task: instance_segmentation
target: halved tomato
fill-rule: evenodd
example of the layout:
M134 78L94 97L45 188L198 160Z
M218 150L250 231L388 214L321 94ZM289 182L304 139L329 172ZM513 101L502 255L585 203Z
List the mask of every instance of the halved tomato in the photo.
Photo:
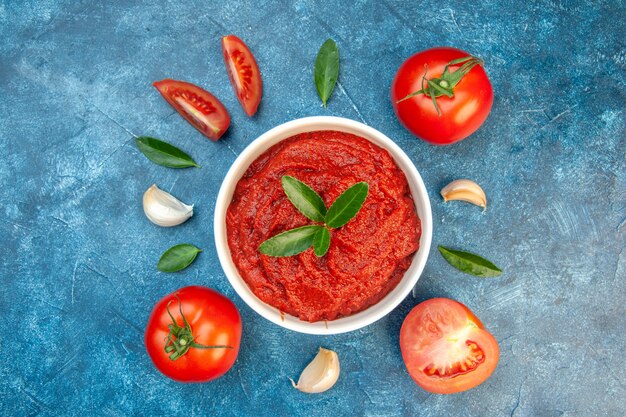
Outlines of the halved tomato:
M447 394L468 390L484 382L495 371L499 358L499 349L496 340L483 326L479 319L464 305L451 299L437 298L422 302L413 309L405 319L400 332L400 345L404 362L410 375L418 385L429 392Z
M248 116L253 116L256 112L260 102L262 94L262 81L259 69L253 54L241 39L234 35L229 35L222 38L222 42L223 54L226 67L230 80L236 95L242 107Z
M227 110L219 100L210 93L195 85L187 82L168 79L152 83L167 101L171 105L193 126L211 140L216 141L225 133L230 124L230 117Z

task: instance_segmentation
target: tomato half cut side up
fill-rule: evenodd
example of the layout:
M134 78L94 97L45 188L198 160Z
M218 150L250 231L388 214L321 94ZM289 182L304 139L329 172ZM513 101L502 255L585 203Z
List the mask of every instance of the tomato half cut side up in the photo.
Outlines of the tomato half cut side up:
M400 343L403 359L410 375L419 386L432 393L447 394L465 391L479 385L489 378L495 369L499 359L499 348L496 340L483 326L479 319L464 305L453 300L442 298L435 298L418 304L407 316L400 331Z
M217 141L226 131L230 124L230 117L227 110L217 98L207 91L191 83L169 79L164 79L153 84L170 105L186 120L199 131L213 141Z
M227 71L232 85L236 95L243 109L248 116L253 116L257 111L262 95L262 81L258 65L251 51L241 39L234 35L229 35L222 38L223 55Z

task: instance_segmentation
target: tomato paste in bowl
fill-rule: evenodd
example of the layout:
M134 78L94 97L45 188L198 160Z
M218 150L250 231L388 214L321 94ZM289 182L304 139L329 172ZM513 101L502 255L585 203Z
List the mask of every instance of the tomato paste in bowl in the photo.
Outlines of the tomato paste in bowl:
M222 185L216 209L215 228L218 254L228 278L242 298L263 316L282 326L309 333L337 333L352 330L373 322L393 309L411 290L423 268L430 245L431 225L428 197L417 172L406 156L394 143L379 132L357 122L333 117L316 117L293 121L272 130L253 142L238 159ZM259 246L266 240L287 230L312 224L288 199L282 187L281 178L287 174L307 184L320 195L328 208L343 191L360 181L369 184L369 193L360 211L344 226L331 230L330 248L322 258L314 255L312 247L294 256L274 257L260 253Z

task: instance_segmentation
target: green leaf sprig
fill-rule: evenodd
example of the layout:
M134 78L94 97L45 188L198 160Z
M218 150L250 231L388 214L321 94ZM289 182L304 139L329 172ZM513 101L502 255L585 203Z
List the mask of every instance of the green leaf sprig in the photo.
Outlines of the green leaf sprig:
M336 44L333 39L329 39L324 42L319 51L315 62L314 79L318 94L323 103L324 108L326 108L328 99L332 93L338 78L339 70L339 52Z
M166 142L150 137L143 136L136 139L136 144L139 149L148 159L157 164L171 168L177 168L200 167L188 154L176 147Z
M450 98L454 97L454 88L461 80L474 66L483 64L482 60L473 56L468 56L450 61L445 67L442 75L438 78L426 79L427 67L422 79L422 89L409 94L403 98L397 101L397 103L407 100L416 95L423 94L431 98L438 115L441 116L441 112L436 99L444 95ZM455 71L449 73L449 66L464 64Z
M197 256L202 250L190 244L180 244L172 247L163 253L157 264L157 269L162 272L176 272L185 269L195 260Z
M315 255L322 258L327 252L330 245L330 229L335 229L344 226L361 210L370 189L366 182L359 182L350 187L339 196L327 210L321 197L311 188L303 182L291 176L282 176L282 182L283 190L292 204L304 215L312 221L325 224L321 225L309 225L289 230L274 236L262 243L259 247L259 251L265 255L277 257L284 257L298 254L313 246Z
M501 275L502 271L493 263L475 254L468 252L450 249L440 245L438 248L445 260L451 265L462 272L480 277L495 277Z

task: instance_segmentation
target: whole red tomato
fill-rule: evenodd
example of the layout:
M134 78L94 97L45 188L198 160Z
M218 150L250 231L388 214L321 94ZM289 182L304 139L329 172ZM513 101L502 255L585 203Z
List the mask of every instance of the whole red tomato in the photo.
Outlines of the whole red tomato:
M224 375L233 365L237 357L240 345L242 326L240 315L236 307L228 298L209 288L200 286L188 286L180 289L166 296L156 304L149 319L145 334L145 342L148 353L157 369L169 378L181 382L206 382Z
M403 125L416 136L432 144L441 145L451 144L467 137L477 130L487 118L493 103L493 89L480 60L461 50L449 47L437 47L417 53L404 62L398 70L391 88L391 100L397 116Z
M499 358L499 348L496 340L483 326L480 320L464 305L451 299L435 298L420 303L406 317L400 330L400 345L403 359L410 375L417 384L427 391L442 394L456 393L470 389L484 382L495 371Z

